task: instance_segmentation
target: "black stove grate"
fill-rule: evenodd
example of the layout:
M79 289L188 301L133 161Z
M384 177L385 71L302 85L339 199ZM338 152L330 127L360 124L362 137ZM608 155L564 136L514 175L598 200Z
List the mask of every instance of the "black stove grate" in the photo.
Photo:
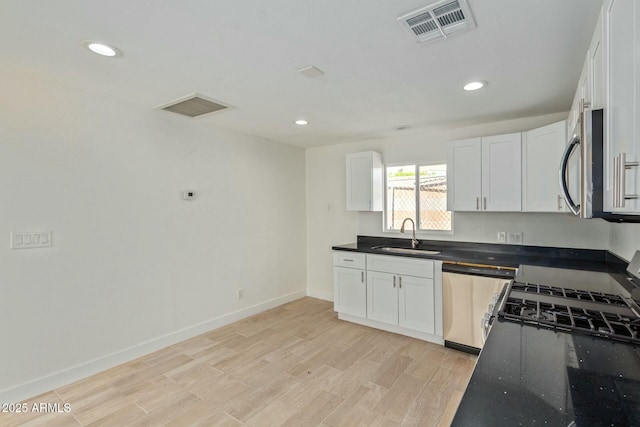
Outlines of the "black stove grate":
M535 294L548 295L583 301L589 301L621 306L628 306L627 302L619 295L591 291L579 290L536 284L514 282L512 288L514 290Z
M615 295L538 285L525 284L514 281L498 314L500 318L511 321L537 325L556 329L583 333L594 336L604 337L625 342L640 343L640 317L632 310L617 309L617 314L606 310L607 306L630 306L622 297ZM544 296L551 296L559 298L547 298L547 300L556 300L561 297L566 301L566 305L544 301ZM520 297L523 292L531 295L527 298L513 297L510 291L517 291ZM600 305L595 303L601 303L602 309L596 310L592 307ZM581 302L587 307L580 307Z

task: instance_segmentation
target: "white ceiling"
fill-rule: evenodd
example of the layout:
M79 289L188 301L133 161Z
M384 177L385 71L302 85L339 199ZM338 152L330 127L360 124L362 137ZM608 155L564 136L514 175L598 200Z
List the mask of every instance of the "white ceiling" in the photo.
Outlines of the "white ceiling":
M464 125L565 111L569 108L602 0L468 0L477 25L475 30L430 44L416 44L395 18L433 2L429 0L237 0L161 0L17 0L0 2L0 80L23 74L49 79L151 108L196 91L237 107L233 110L196 119L214 125L302 147L308 147L390 136L398 125L411 125L414 132L426 128ZM105 40L121 49L125 55L118 58L101 58L82 47L82 40ZM462 84L475 78L490 82L488 88L472 93L461 91ZM326 73L321 79L309 79L297 73L297 69L312 64ZM295 126L292 120L303 117L312 122L306 127Z

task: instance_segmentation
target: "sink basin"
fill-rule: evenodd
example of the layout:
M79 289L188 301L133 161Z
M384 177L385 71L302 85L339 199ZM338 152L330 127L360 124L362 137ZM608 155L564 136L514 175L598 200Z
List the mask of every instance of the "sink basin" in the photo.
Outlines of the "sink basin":
M405 248L386 246L379 246L371 248L385 252L394 253L404 254L425 255L437 255L442 252L434 250L427 249L423 249L415 248L417 249L409 248Z

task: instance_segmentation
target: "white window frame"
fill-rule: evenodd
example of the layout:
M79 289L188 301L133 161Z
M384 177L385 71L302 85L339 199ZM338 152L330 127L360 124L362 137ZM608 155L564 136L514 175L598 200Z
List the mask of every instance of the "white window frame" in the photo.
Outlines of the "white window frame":
M387 228L387 189L387 168L390 167L404 166L414 164L416 168L416 179L419 179L419 171L420 167L446 164L446 161L415 162L409 161L401 162L385 163L383 166L383 211L382 220L383 232L397 234L401 236L407 235L396 229L391 229ZM416 234L424 236L429 235L433 236L454 235L454 220L455 216L453 211L451 211L451 230L433 230L417 228L419 225L419 216L420 204L419 199L420 197L418 189L415 192L416 201ZM449 191L448 186L448 180L447 183L447 191Z

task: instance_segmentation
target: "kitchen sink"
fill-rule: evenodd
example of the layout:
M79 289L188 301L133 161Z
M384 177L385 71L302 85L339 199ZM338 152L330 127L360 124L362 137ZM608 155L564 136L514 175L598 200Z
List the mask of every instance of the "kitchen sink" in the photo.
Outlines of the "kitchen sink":
M427 249L411 248L407 248L387 246L377 246L371 248L373 249L391 253L407 254L422 255L437 255L442 252L434 250Z

